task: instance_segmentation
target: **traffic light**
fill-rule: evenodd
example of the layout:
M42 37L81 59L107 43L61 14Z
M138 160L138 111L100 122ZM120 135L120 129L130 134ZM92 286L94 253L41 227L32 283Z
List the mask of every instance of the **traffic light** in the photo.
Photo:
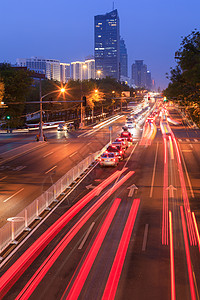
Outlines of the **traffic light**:
M168 101L166 97L164 97L164 102L167 102Z
M83 106L86 106L87 104L86 100L86 96L83 96L82 100L83 102Z
M11 115L7 115L6 118L8 120L10 120L11 117L9 116Z

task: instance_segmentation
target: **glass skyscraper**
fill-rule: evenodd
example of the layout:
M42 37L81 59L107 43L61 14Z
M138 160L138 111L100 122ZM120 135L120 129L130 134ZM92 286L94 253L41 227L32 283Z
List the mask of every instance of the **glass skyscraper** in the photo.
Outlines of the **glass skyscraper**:
M120 76L128 77L128 59L127 50L124 39L121 38L120 41Z
M98 15L94 17L95 25L95 62L96 78L100 78L108 76L112 77L118 80L120 79L120 30L119 17L116 9L109 13L102 15Z

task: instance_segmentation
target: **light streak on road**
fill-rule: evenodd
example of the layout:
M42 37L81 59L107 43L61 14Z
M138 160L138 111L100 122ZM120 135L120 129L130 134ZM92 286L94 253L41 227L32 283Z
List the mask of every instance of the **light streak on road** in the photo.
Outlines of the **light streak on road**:
M117 251L107 282L102 299L103 300L114 300L122 270L128 247L131 236L138 210L140 202L140 199L135 199L133 202L127 221L125 226L123 232Z
M101 183L94 189L91 191L81 199L62 216L50 227L30 246L11 267L4 273L0 279L0 299L3 297L19 278L26 270L38 256L47 245L74 216L90 201L99 193L99 189L103 189L122 174L128 168L124 168L123 170L117 171ZM128 179L135 172L130 172L124 176L112 189L113 190L117 189L120 185ZM110 195L110 190L105 194Z
M153 172L151 184L150 195L150 199L152 197L153 191L154 182L155 176L156 165L157 163L158 149L159 144L157 141L156 151L154 163Z
M196 219L195 214L193 211L192 214L194 225L197 238L197 239L199 250L200 252L200 236L198 228Z
M185 246L186 256L188 271L189 281L190 285L191 297L192 300L196 300L195 288L194 287L194 282L192 268L190 255L189 246L187 234L187 232L185 220L183 206L180 206L181 215L182 225L184 240Z
M70 230L66 235L54 249L35 273L23 289L17 297L16 299L20 299L20 300L29 298L40 282L46 274L56 260L76 234L89 219L97 210L108 198L111 194L111 190L108 190L80 219ZM112 192L112 193L120 187L126 180L132 176L132 172L130 172L127 174L111 188ZM119 174L119 171L115 172Z
M6 202L10 200L11 199L24 190L24 188L22 188L15 193L3 201L4 202Z
M167 145L166 136L163 136L164 142L164 168L163 187L163 208L162 227L162 244L164 245L168 245L168 189L167 191L168 185L168 158Z
M170 262L171 280L171 300L175 300L176 299L175 284L175 276L174 259L174 251L173 234L173 228L172 213L173 212L169 211L169 231L170 249Z
M186 217L189 235L190 244L192 245L196 245L197 243L194 225L192 218L190 206L187 191L184 176L181 160L180 155L180 153L176 139L173 133L172 134L172 139L174 143L178 160L178 167L179 175L181 186L182 194L183 198L184 206Z
M104 222L88 254L78 274L75 279L71 288L66 298L66 293L65 291L61 299L69 299L73 300L78 299L84 284L90 271L98 253L101 246L110 226L119 206L121 199L117 198L116 198L110 209Z
M169 136L169 142L170 156L173 161L174 159L174 154L172 140L171 136Z

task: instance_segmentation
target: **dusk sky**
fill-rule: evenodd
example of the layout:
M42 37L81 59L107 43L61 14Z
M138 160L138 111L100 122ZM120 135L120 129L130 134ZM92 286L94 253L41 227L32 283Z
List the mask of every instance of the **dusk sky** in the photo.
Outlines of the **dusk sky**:
M0 55L0 62L8 62L15 63L17 58L28 58L32 56L37 56L58 59L63 62L69 62L77 60L82 60L89 55L94 54L94 15L103 14L112 11L113 1L105 0L77 0L71 1L65 0L37 0L33 1L25 0L1 0L1 13L0 24L1 32ZM170 67L175 65L174 56L175 51L179 49L181 37L190 34L195 28L200 29L200 0L170 0L166 1L160 0L142 0L138 1L130 0L115 0L115 7L118 11L120 19L120 34L125 40L128 52L129 76L131 75L131 64L137 59L143 59L148 68L151 72L157 86L166 87L168 82L164 73L169 72Z

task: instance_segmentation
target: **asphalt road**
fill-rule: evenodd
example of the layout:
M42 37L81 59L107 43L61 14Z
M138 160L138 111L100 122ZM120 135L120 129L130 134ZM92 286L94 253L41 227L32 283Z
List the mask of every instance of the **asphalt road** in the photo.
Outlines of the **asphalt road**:
M117 168L105 168L95 167L90 173L56 210L45 220L39 228L8 262L1 269L1 275L12 265L37 238L71 207L84 196L88 193L86 186L90 185L94 187L103 182L117 170L124 170L119 179L125 179L122 185L113 192L113 182L106 187L87 204L55 237L8 292L4 299L15 299L19 293L49 255L51 255L56 246L82 218L100 201L107 191L111 189L111 193L105 201L80 228L49 269L44 273L44 277L39 278L35 288L29 294L30 299L77 299L101 299L113 267L120 243L127 244L127 251L121 266L119 280L116 286L115 299L136 299L140 300L153 299L172 299L172 289L176 299L186 300L193 299L199 299L200 273L200 257L198 245L191 245L189 237L191 224L187 223L187 213L194 212L196 217L198 228L200 228L200 208L199 197L200 175L200 130L189 128L185 123L178 126L170 125L176 139L166 137L166 149L164 139L158 127L155 139L147 146L135 141L127 151L125 160L120 162ZM124 229L128 221L132 205L134 205L134 199L140 199L139 207L135 214L135 220L128 242L123 239ZM184 227L180 209L186 204L187 196L191 210L184 213L188 232L184 237ZM179 114L173 108L169 109L171 118L182 122ZM170 210L172 218L173 248L170 239L170 229L168 216ZM98 132L94 139L94 144L96 139L104 136L104 132ZM125 175L132 171L136 172L126 179ZM180 151L180 162L176 146L176 140ZM77 150L75 142L71 153ZM44 164L41 168L41 173L46 171ZM122 199L116 207L116 198ZM174 260L170 255L170 248L174 254ZM50 149L46 152L42 149L42 155L47 154ZM174 286L172 282L172 273L174 277ZM42 266L44 271L47 262ZM174 272L171 266L174 262ZM189 245L187 253L187 240Z

